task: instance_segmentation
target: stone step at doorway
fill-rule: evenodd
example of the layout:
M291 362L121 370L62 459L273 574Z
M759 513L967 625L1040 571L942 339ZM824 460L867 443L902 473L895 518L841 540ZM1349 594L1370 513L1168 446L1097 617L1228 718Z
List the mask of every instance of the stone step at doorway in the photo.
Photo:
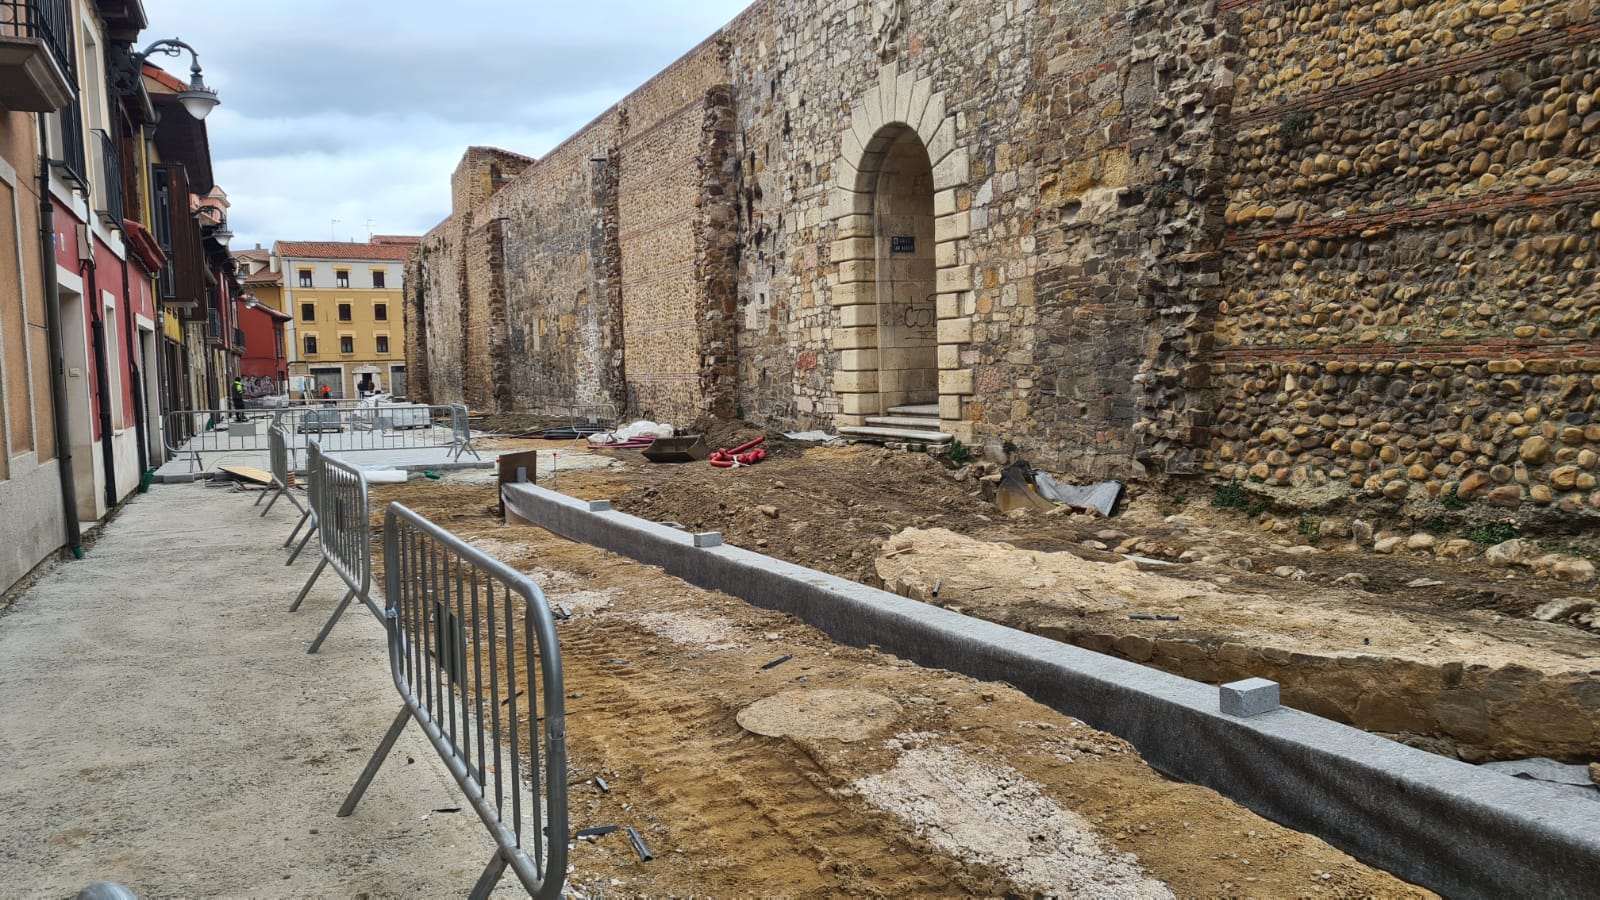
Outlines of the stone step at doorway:
M895 406L890 408L887 412L889 416L902 417L920 417L937 419L940 413L940 406L936 403L918 404Z
M845 426L838 429L839 435L853 440L883 443L888 442L903 442L933 444L946 444L952 439L950 434L918 428L871 426Z
M873 416L865 418L865 424L869 426L922 429L932 431L939 431L940 420L936 415L931 417L919 416L891 415L887 416Z

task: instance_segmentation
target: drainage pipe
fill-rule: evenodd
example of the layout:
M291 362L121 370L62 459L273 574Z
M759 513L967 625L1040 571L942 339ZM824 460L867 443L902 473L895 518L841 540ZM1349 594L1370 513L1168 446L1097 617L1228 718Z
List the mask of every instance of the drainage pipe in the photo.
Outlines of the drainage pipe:
M51 399L56 450L65 524L66 547L77 559L83 556L80 522L78 517L68 412L64 344L56 255L53 204L51 200L47 124L44 116L38 116L40 154L38 180L39 212L39 233L49 365L51 376Z
M123 298L125 339L124 344L127 357L127 371L133 406L136 436L138 471L142 475L149 467L144 395L140 368L137 364L138 352L142 347L135 325L128 263L125 257L122 261Z
M89 243L89 258L80 270L84 278L87 305L93 312L91 332L96 371L96 387L98 395L98 414L106 506L108 512L117 506L115 455L113 447L110 384L103 306L99 300L96 276L95 241L92 228L85 228L85 236Z

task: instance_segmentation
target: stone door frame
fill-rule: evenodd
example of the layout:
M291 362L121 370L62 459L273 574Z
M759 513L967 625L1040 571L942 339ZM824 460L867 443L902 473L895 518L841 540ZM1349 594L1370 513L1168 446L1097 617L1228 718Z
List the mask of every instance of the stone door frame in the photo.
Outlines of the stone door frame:
M972 424L963 420L963 404L973 393L973 371L963 365L963 355L971 341L973 304L971 266L966 261L971 214L958 197L969 183L970 151L956 139L956 117L946 111L943 92L933 90L932 78L899 72L896 64L881 68L877 84L867 90L852 108L848 126L841 134L827 216L837 226L831 250L830 301L836 313L830 342L837 355L832 384L839 403L835 426L863 425L866 415L878 415L878 306L873 205L878 174L887 149L903 128L914 132L927 151L932 168L934 190L938 384L941 430L971 444Z

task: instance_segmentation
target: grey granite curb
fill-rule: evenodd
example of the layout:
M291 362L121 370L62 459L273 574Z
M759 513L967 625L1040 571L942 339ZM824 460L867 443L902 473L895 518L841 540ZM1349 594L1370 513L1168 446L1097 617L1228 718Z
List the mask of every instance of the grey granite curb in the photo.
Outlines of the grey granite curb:
M1518 779L1427 753L1303 712L1285 708L1242 720L1220 714L1218 688L929 605L729 545L696 548L690 533L611 510L590 511L590 503L528 484L502 486L508 516L652 565L700 587L728 593L761 607L794 614L844 644L879 648L921 664L1012 684L1038 701L1130 741L1153 767L1184 780L1209 787L1275 821L1316 835L1355 856L1443 894L1461 897L1594 897L1600 885L1600 804L1547 784Z

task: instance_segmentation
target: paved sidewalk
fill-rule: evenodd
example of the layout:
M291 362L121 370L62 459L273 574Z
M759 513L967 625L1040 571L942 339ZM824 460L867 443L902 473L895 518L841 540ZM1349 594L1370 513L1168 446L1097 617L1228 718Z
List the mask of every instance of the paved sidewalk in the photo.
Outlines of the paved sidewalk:
M400 705L387 672L383 630L361 606L353 605L318 656L304 651L345 588L329 570L297 614L285 611L316 561L304 558L287 568L281 544L299 513L281 501L264 520L249 495L193 484L159 486L132 501L101 535L85 560L60 564L0 617L0 881L5 897L63 897L96 880L120 881L143 898L246 896L460 896L469 891L493 849L472 811L436 814L435 809L464 806L455 785L413 725L353 816L340 820L334 813ZM519 895L504 882L498 894Z

